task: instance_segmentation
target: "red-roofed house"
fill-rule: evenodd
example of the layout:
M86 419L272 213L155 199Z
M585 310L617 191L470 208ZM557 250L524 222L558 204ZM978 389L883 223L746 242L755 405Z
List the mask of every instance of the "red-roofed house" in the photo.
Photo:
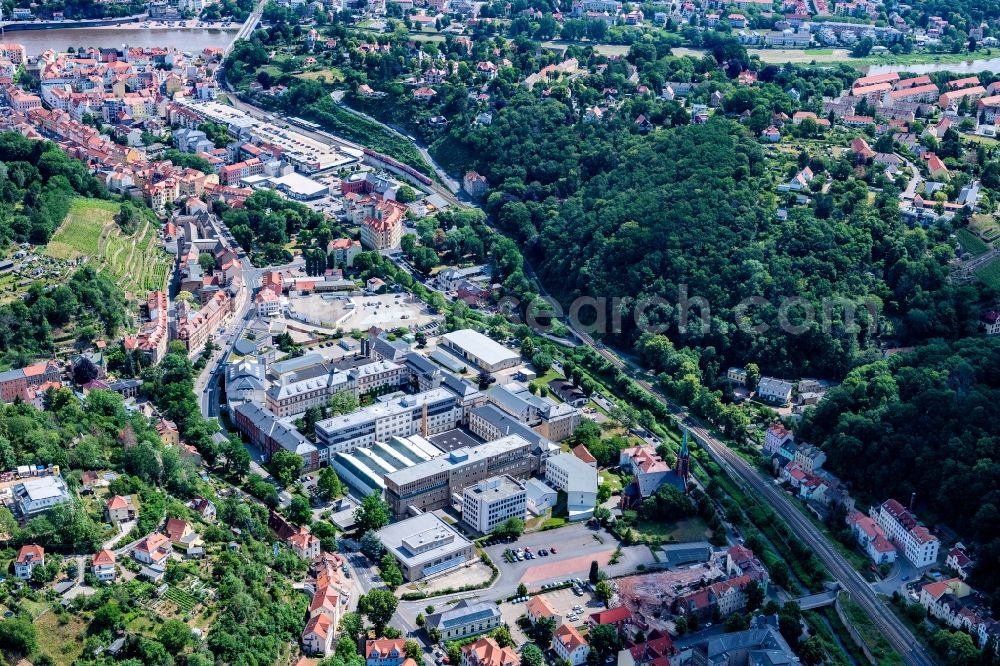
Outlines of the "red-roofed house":
M15 560L14 567L15 576L22 580L30 580L35 567L45 566L44 548L36 544L29 544L21 547Z
M860 159L867 160L873 158L876 154L864 138L856 138L851 141L850 146L853 154Z
M936 562L940 544L939 540L924 527L919 524L913 514L894 499L889 499L878 507L873 507L870 513L875 522L884 530L887 539L895 545L911 563L918 567L930 566Z
M299 557L310 560L318 556L320 552L320 539L302 529L298 533L291 536L288 540L288 544Z
M941 94L938 100L939 106L944 109L957 104L967 98L975 100L985 96L987 92L985 88L979 85L971 87L949 91Z
M996 335L1000 334L1000 312L994 311L990 311L982 314L980 321L987 335Z
M117 495L109 499L106 505L106 514L110 522L123 522L134 519L136 516L134 505L130 497Z
M200 538L193 528L191 524L184 520L172 518L167 521L165 530L172 544L182 548L187 549L200 544Z
M357 202L358 211L364 215L361 225L361 244L370 249L381 250L398 248L401 240L403 220L407 210L404 205L392 200L385 200L378 195L372 194Z
M950 601L962 599L971 593L971 588L958 577L926 584L922 586L919 599L920 604L925 607L932 616L937 617L951 623L957 609Z
M980 85L979 77L973 76L949 81L945 84L949 90L955 90L978 86Z
M332 619L323 614L317 614L310 619L304 629L301 638L304 651L310 654L327 656L331 652L335 630Z
M657 629L653 629L648 635L645 642L631 645L628 649L634 664L647 664L651 666L670 666L672 658L678 655L678 651L668 634Z
M929 173L933 178L938 178L946 181L951 174L940 158L935 154L931 152L927 152L922 156L927 161L927 165Z
M556 631L553 637L552 646L555 653L573 666L581 666L586 663L590 648L588 643L576 628L568 624L562 624Z
M846 520L859 544L863 547L871 560L877 565L894 562L897 556L896 548L888 539L883 530L874 520L858 511L854 511L847 516Z
M779 422L771 425L765 433L765 439L763 449L765 453L771 456L779 455L790 461L794 455L794 435L792 431L786 428ZM787 450L789 453L782 453Z
M97 578L102 581L113 581L116 577L116 570L115 568L116 556L114 552L109 550L101 550L92 557L92 571Z
M166 560L173 551L172 545L167 537L159 533L153 533L138 543L132 552L133 558L146 564L165 565Z
M462 648L461 666L520 666L520 657L514 650L508 647L501 648L492 637L484 637Z
M405 639L378 639L376 640L367 640L365 646L365 652L366 666L400 666L406 658L405 651Z
M963 549L957 546L948 553L946 560L946 566L958 572L961 579L964 580L968 577L974 562L967 555Z
M852 89L880 83L887 83L891 85L898 81L900 77L897 72L884 72L886 73L877 74L858 78L853 84Z
M571 449L572 453L583 462L592 467L597 467L597 460L590 452L584 444L580 444Z
M541 595L537 595L530 598L526 604L526 614L530 622L534 624L541 619L548 618L552 618L557 626L562 623L562 617L548 600L547 598Z
M592 613L588 619L588 623L594 626L599 625L611 625L622 631L624 627L632 622L632 613L626 606L620 606L615 608Z

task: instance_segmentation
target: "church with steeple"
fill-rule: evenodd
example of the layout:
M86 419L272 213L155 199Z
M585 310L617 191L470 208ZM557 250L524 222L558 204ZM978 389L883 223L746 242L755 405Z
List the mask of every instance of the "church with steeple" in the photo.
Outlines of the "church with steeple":
M631 475L632 479L622 491L622 508L629 508L637 506L645 499L651 496L665 484L671 485L686 494L689 489L690 465L689 432L685 430L677 457L676 463L673 469L668 465L651 445L646 444L625 449L620 452L619 466L622 471Z

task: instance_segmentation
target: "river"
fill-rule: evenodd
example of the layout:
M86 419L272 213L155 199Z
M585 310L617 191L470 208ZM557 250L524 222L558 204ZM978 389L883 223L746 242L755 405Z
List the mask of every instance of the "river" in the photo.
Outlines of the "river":
M160 46L173 47L193 53L208 47L227 47L238 30L238 25L230 30L210 28L170 28L154 29L132 28L84 28L19 31L5 32L5 41L23 44L29 56L35 56L47 49L65 51L70 47L89 47L120 48L126 44L131 47L153 47Z
M942 71L960 74L970 74L988 71L1000 71L1000 58L992 58L988 59L978 59L947 63L935 63L904 65L873 65L867 69L867 75L896 71L903 71L922 75Z

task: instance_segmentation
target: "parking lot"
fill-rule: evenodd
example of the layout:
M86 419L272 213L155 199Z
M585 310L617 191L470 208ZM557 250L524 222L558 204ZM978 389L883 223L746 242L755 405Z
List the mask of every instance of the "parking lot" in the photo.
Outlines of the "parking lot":
M650 566L655 564L655 559L647 546L636 546L624 547L616 564L609 564L619 543L615 538L603 529L596 530L580 523L553 530L525 535L513 543L496 543L486 547L486 551L501 571L501 582L497 589L505 596L511 595L521 581L531 589L539 589L543 584L578 577L586 580L592 561L596 561L610 575L619 575L634 572L639 565ZM534 554L546 549L550 554L508 563L504 558L504 550L509 549L521 549L530 548ZM550 552L554 546L557 553Z
M595 598L591 592L585 589L579 594L575 593L570 587L540 594L544 597L560 615L565 623L570 624L578 628L582 627L591 614L601 610L605 607ZM503 615L503 621L510 627L516 642L520 638L521 642L528 640L517 625L517 619L525 614L526 602L511 603L507 602L500 605L500 609Z

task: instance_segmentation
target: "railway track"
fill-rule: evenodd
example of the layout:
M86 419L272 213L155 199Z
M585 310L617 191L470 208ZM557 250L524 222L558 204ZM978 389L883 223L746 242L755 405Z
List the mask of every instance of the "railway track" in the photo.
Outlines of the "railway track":
M867 615L905 662L911 666L933 666L937 663L907 627L877 595L863 578L836 549L819 529L792 504L791 500L741 457L720 441L696 419L665 397L647 380L635 379L638 384L666 405L676 420L685 426L731 477L746 484L765 500L803 541L813 550L835 579ZM617 369L628 370L627 364L615 354L603 348L587 335L577 332L577 336Z

